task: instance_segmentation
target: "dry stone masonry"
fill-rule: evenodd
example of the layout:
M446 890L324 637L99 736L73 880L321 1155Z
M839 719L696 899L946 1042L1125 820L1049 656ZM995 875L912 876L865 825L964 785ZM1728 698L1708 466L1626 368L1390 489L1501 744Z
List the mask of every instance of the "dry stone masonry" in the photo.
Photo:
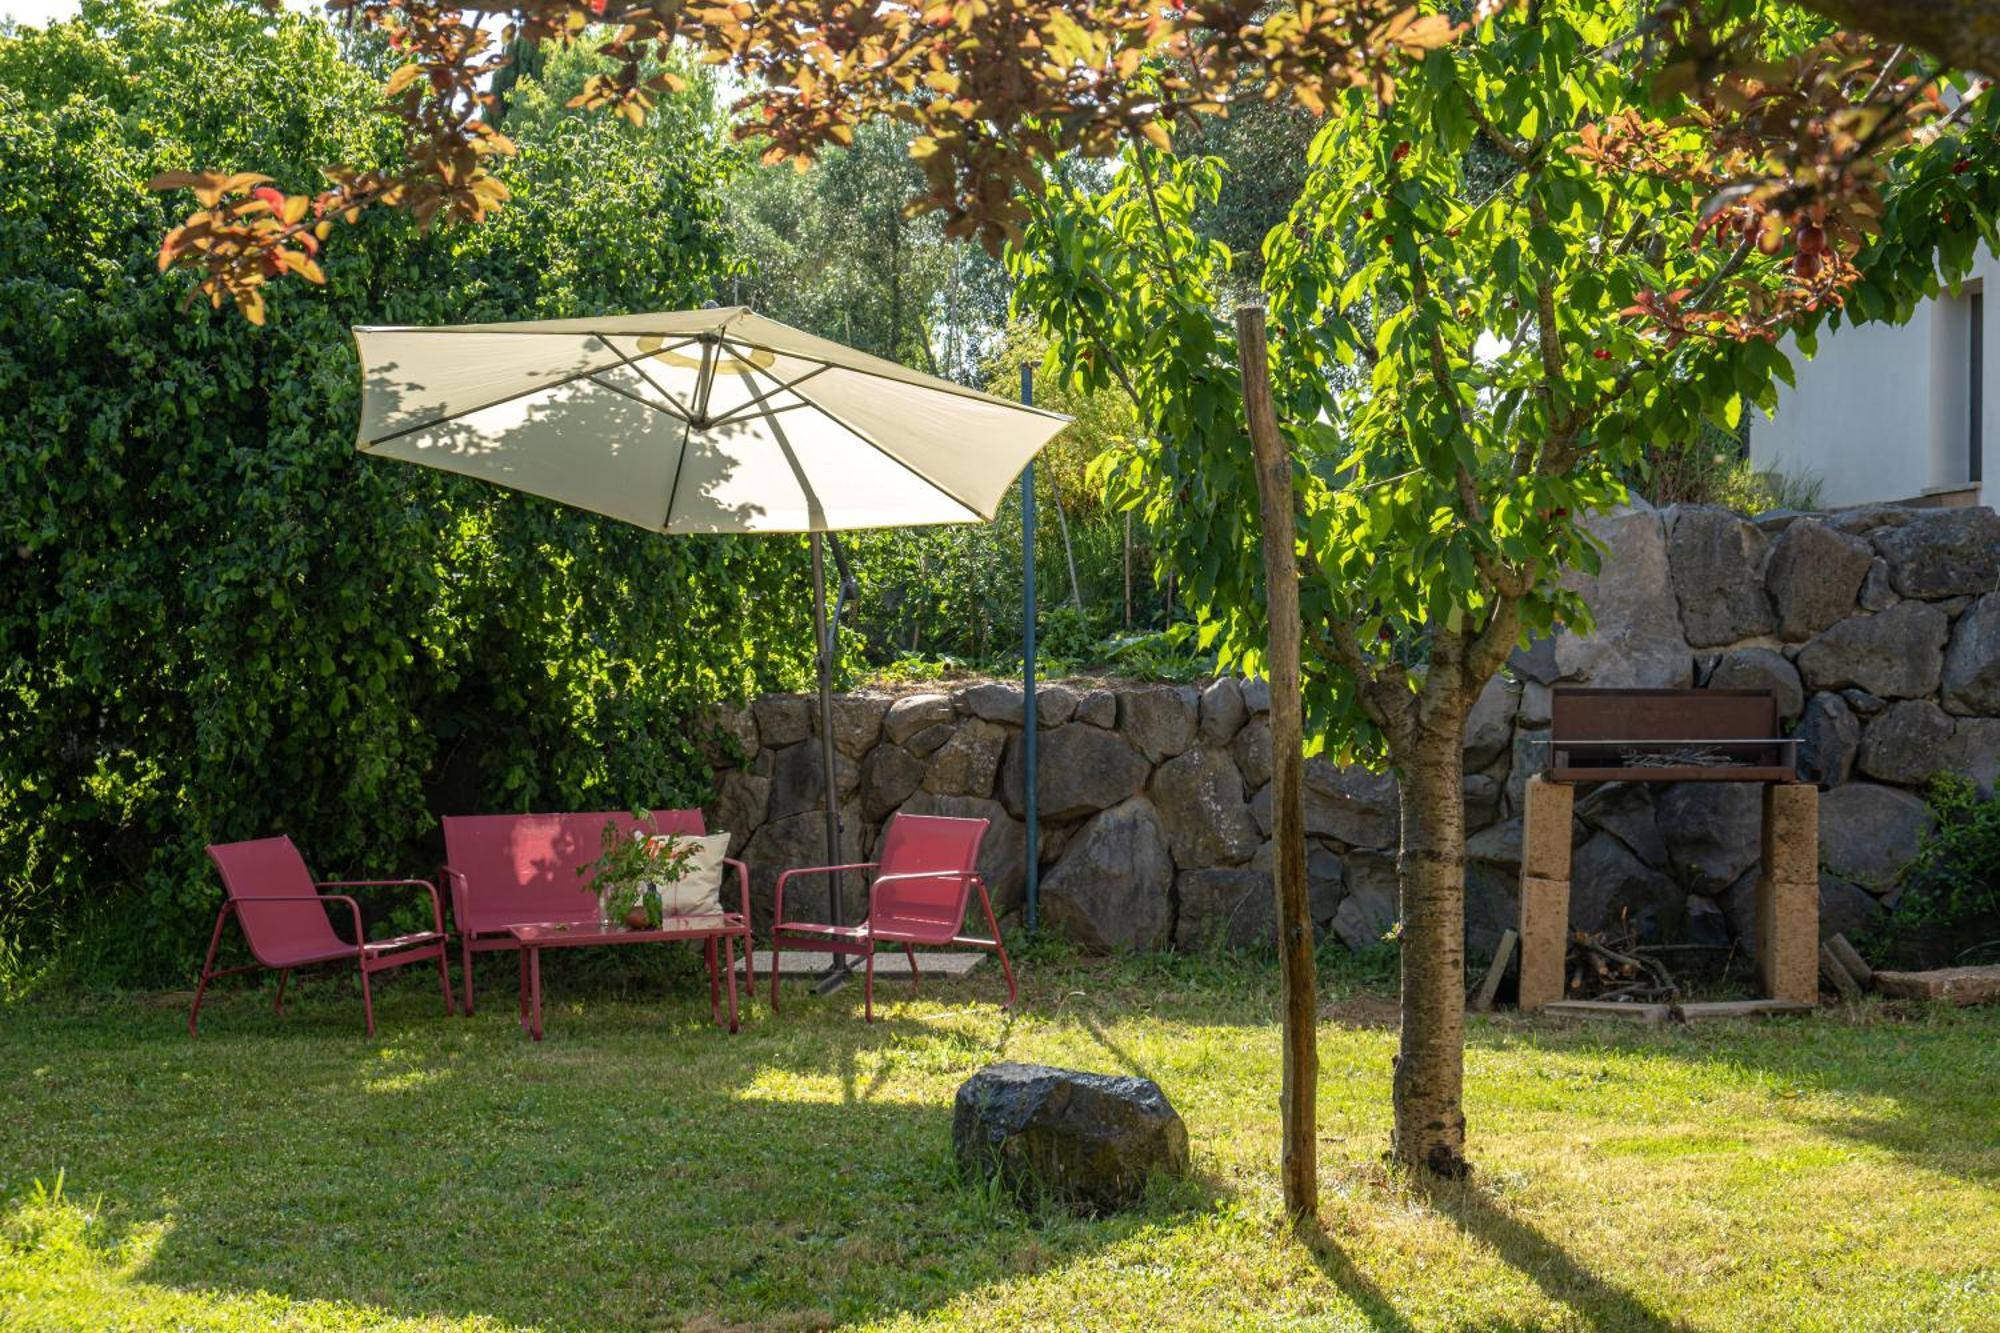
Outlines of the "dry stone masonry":
M1599 576L1571 575L1597 621L1590 636L1561 632L1520 652L1480 696L1467 726L1468 948L1483 954L1519 919L1526 784L1546 765L1550 690L1556 685L1770 688L1799 745L1800 775L1821 789L1816 879L1822 932L1853 932L1879 918L1932 821L1920 788L1938 770L1965 772L1990 793L2000 772L2000 518L1992 510L1879 507L1829 514L1779 512L1747 518L1719 509L1630 507L1592 518L1588 525L1606 551ZM1272 946L1269 696L1261 682L1225 679L1199 684L1055 681L1038 691L1041 883L1045 921L1089 946L1113 949ZM1605 785L1577 788L1568 848L1570 924L1596 931L1628 918L1652 938L1757 946L1762 796L1754 785ZM894 810L983 817L992 821L981 864L998 912L1017 911L1026 885L1021 690L1012 682L983 681L906 693L843 695L834 707L835 775L849 859L864 860ZM712 714L718 782L709 814L751 864L757 910L766 917L777 872L824 859L817 713L804 696L772 696ZM1393 778L1310 759L1305 772L1310 895L1319 929L1361 949L1395 924L1399 802Z

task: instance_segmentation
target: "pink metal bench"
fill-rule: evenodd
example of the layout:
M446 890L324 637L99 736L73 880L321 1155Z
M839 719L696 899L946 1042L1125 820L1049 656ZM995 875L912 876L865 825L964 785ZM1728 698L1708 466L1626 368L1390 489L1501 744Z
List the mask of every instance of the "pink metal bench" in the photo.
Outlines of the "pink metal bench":
M282 1015L286 983L293 968L349 960L358 964L367 1035L375 1035L370 980L372 973L435 958L447 1015L453 1010L444 933L436 888L426 881L408 880L314 882L301 855L287 836L235 843L211 845L206 849L223 881L227 898L219 911L189 1016L189 1034L196 1035L201 1004L209 982L218 977L261 968L279 971L276 1011ZM385 940L368 941L356 899L322 890L381 887L423 889L431 901L434 929ZM217 970L215 963L225 924L234 915L256 962L249 965ZM354 940L343 940L332 928L327 904L344 904L352 923Z
M477 953L520 950L522 942L517 928L558 924L597 927L597 899L591 878L578 872L601 855L604 826L609 822L628 834L642 827L629 812L446 816L442 820L447 860L442 872L450 895L454 927L460 942L465 1014L473 1012L473 958ZM754 990L754 955L750 946L749 883L746 866L733 858L723 864L735 870L741 910L689 921L679 937L703 939L714 992L718 938L740 937L751 960L750 984ZM699 809L651 811L651 826L663 835L702 836L706 829ZM628 941L607 936L593 942L610 944ZM708 929L692 929L695 920L707 923ZM734 970L729 978L733 1008Z

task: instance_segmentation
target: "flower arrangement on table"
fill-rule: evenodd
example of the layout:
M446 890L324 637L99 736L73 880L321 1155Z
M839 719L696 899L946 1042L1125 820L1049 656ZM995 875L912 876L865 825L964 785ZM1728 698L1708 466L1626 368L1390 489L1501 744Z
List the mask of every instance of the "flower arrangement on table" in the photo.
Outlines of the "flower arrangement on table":
M676 890L683 881L700 871L706 844L714 839L660 834L649 817L640 820L646 827L625 832L608 820L604 828L601 857L579 868L579 875L594 875L593 885L598 893L600 920L606 924L620 922L633 929L658 928L667 915L690 915L701 907ZM713 887L699 897L713 900Z

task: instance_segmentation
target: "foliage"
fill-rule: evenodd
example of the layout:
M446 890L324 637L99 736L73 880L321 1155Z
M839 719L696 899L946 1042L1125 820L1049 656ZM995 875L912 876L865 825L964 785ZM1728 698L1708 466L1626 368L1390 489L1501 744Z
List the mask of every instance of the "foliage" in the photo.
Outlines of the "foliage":
M1280 425L1295 462L1305 644L1306 735L1344 760L1393 764L1403 785L1402 909L1406 973L1404 1035L1428 1054L1399 1068L1443 1093L1413 1118L1450 1136L1457 1109L1463 883L1461 734L1471 700L1518 643L1562 624L1587 631L1589 610L1561 576L1598 562L1578 518L1619 499L1651 447L1738 425L1745 402L1769 407L1788 362L1772 340L1746 334L1825 297L1829 276L1807 273L1762 220L1720 242L1705 203L1751 150L1739 144L1730 163L1703 160L1705 107L1689 82L1664 92L1646 41L1628 13L1579 2L1493 10L1470 39L1430 54L1386 106L1360 90L1345 95L1313 143L1305 191L1265 241L1261 290L1270 307L1270 367ZM1130 147L1112 186L1092 195L1051 181L1011 262L1019 303L1052 334L1051 364L1079 388L1126 393L1145 428L1141 440L1101 464L1116 499L1143 514L1223 667L1258 670L1266 635L1256 483L1241 405L1234 330L1216 317L1231 282L1229 248L1200 234L1199 219L1220 198L1223 163ZM2000 140L1992 98L1967 103L1966 147L1944 136L1882 167L1884 232L1844 279L1860 294L1883 280L1885 253L1911 256L1896 309L1929 283L1932 254L1958 273L1969 247L1906 215L1906 193L1949 175L1976 198L2000 184ZM1605 172L1615 140L1685 155L1684 167ZM1792 23L1765 53L1788 68L1825 46L1824 32ZM1790 11L1772 5L1740 13L1737 39ZM1425 1156L1458 1170L1455 1142ZM1977 150L1979 170L1953 168Z
M990 962L967 980L877 981L877 1024L862 1024L858 983L823 999L792 983L781 1014L755 1003L735 1036L712 1025L699 972L663 991L656 948L601 951L649 957L622 997L577 976L594 950L547 951L548 1040L527 1042L514 1022L514 959L482 955L480 1013L446 1021L423 968L378 978L379 1041L364 1041L351 981L295 974L284 1018L271 1013L272 982L214 995L194 1043L169 997L52 1000L0 1013L0 1305L11 1329L361 1330L634 1328L1088 1329L1976 1329L1990 1325L1995 1281L1993 1089L2000 1080L2000 1009L1933 1010L1906 1016L1878 1002L1797 1019L1645 1029L1476 1018L1480 1124L1493 1170L1474 1187L1423 1188L1380 1164L1395 1007L1376 982L1329 981L1323 1018L1325 1239L1301 1245L1281 1219L1272 1090L1279 1073L1270 961L1162 956L1085 960L1050 937L1019 965L1023 1002L1010 1014ZM1185 1117L1198 1176L1117 1217L1022 1212L957 1183L948 1147L953 1089L992 1060L1033 1061L1151 1076Z
M1779 472L1760 472L1753 466L1741 435L1704 422L1693 440L1669 442L1650 448L1631 487L1658 507L1673 504L1712 504L1750 515L1774 509L1815 510L1820 507L1818 479ZM1746 421L1739 423L1739 431L1748 426Z
M262 330L200 310L188 315L151 271L164 209L146 179L193 162L377 161L398 146L375 114L379 73L319 21L210 0L89 3L81 21L0 37L0 852L0 966L15 978L54 959L94 981L167 981L187 974L219 894L203 843L289 831L322 873L413 871L435 862L429 811L666 806L698 794L704 770L681 720L688 702L803 678L810 635L794 613L803 567L796 542L657 537L465 480L361 458L350 447L358 395L348 325L442 322L694 304L710 290L725 253L716 196L729 154L705 134L670 137L670 116L641 135L615 122L525 109L517 125L522 153L505 168L514 206L490 227L445 237L382 219L325 259L325 292L272 291L275 319Z
M1906 873L1894 914L1895 924L1902 926L1941 926L1955 930L1977 922L2000 923L2000 797L1981 798L1975 784L1964 775L1947 773L1934 776L1926 794L1938 824L1924 841L1917 860Z

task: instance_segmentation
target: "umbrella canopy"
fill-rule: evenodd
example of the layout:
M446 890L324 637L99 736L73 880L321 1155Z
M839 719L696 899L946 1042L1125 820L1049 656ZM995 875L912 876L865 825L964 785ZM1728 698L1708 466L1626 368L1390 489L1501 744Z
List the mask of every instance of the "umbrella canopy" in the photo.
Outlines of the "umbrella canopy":
M991 520L1007 487L1069 418L995 398L854 350L737 308L463 326L356 328L365 389L358 449L483 479L665 533L812 532Z

